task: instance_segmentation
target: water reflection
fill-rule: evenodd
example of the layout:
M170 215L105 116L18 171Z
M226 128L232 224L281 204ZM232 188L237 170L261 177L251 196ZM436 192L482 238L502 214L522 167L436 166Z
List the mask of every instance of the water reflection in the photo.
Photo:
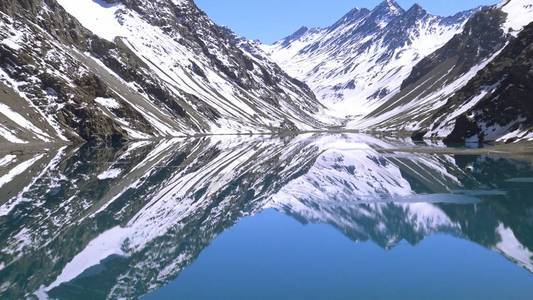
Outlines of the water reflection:
M533 191L533 169L529 161L510 157L466 155L442 155L396 151L409 143L405 141L384 141L361 135L310 135L295 137L228 137L132 143L121 148L65 147L43 151L26 151L0 155L0 296L7 299L18 299L32 296L71 299L137 298L172 281L222 232L244 216L254 215L266 209L274 209L305 223L330 224L355 241L372 241L384 248L392 248L404 239L415 245L429 235L440 232L466 239L500 253L519 267L533 272L533 203L529 196Z

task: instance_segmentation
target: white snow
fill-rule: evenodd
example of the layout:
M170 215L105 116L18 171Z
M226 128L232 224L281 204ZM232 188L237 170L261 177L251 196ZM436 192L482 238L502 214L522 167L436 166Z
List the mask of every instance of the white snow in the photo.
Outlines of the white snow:
M36 182L44 176L50 169L55 169L60 162L62 158L65 153L67 146L63 146L58 150L56 154L46 167L42 168L42 169L38 175L33 177L32 181L28 185L24 187L22 191L20 192L14 197L10 199L6 202L0 206L0 216L6 215L20 203L24 201L31 201L32 199L25 198L24 195L26 193L34 186ZM44 154L36 157L37 160L46 155Z
M431 16L425 21L419 21L409 34L410 43L394 50L389 58L382 60L390 50L380 32L376 32L369 35L352 36L364 22L365 18L356 22L352 21L332 30L330 28L310 30L299 39L286 46L281 42L271 45L262 46L265 51L292 76L307 83L329 109L326 113L329 117L342 118L357 116L364 116L382 104L394 94L398 92L403 81L410 74L413 67L422 59L442 46L451 39L454 35L462 30L464 23L451 25L441 23L437 17ZM381 90L388 90L387 97L376 98L372 96ZM320 47L311 51L307 47ZM350 38L349 42L344 42L346 38ZM386 26L382 30L388 30Z
M33 109L47 121L49 125L53 128L57 136L64 141L69 141L63 134L63 130L53 115L44 113L42 107L36 106L25 94L18 89L22 85L28 84L28 82L20 82L13 79L2 69L0 67L0 80L12 87L14 91L18 93L20 97L27 101L28 106ZM7 105L1 103L0 112L4 114L18 125L31 131L38 139L47 142L51 141L51 137L35 126L28 120L18 113L12 110ZM4 127L0 125L0 134L9 141L15 143L28 143L22 140Z
M14 180L14 178L23 173L35 163L43 157L44 157L44 154L40 154L36 156L19 164L13 168L6 174L1 177L0 178L0 188L6 184Z
M24 117L18 113L10 109L6 104L0 103L0 113L7 117L18 125L34 133L37 137L43 141L47 142L51 141L51 136L46 133L36 126L29 120Z
M116 168L118 169L111 169L104 172L98 175L97 178L100 180L104 180L116 178L123 172L123 170Z
M340 202L389 201L396 199L411 199L415 194L408 181L403 178L401 169L408 170L416 174L416 168L395 159L401 154L394 156L385 156L374 149L390 149L396 146L364 135L335 136L321 137L312 143L320 149L320 155L306 174L295 179L283 187L271 200L276 203L284 203L288 201L292 204L308 201L317 201L321 203ZM407 156L411 164L415 164L422 170L427 169L432 170L433 177L429 179L444 186L451 184L460 185L459 180L445 169L437 158L420 156ZM428 178L427 174L417 174L422 178Z
M496 228L496 233L500 236L501 240L495 247L498 250L525 268L532 272L533 272L533 252L522 244L516 237L511 229L500 223L497 229Z
M366 237L372 230L367 227L375 223L375 232L396 231L396 223L385 224L387 210L393 209L403 214L404 221L424 235L444 230L457 230L461 226L449 218L444 211L428 201L440 202L450 199L449 194L438 194L422 195L414 192L402 172L414 174L419 178L444 186L460 186L459 182L449 171L444 164L453 164L453 160L441 159L433 155L397 153L391 154L381 154L376 149L393 149L395 145L381 141L362 135L349 135L351 136L320 137L308 146L318 148L319 157L307 172L283 186L281 190L272 196L263 208L272 208L301 217L308 221L315 223L332 224L344 232L353 231ZM452 201L472 200L472 198L459 195L450 197ZM389 246L393 246L398 240L398 236L390 236ZM415 170L431 170L426 174L420 174ZM364 225L357 220L364 220Z
M95 99L95 102L107 108L114 109L119 109L121 106L115 99L111 98L105 98L99 97Z
M16 155L13 155L9 154L0 159L0 167L2 167L6 166L12 162L16 159Z
M533 21L533 0L504 0L499 6L503 12L508 14L506 21L503 26L504 31L508 32L515 36L527 25Z
M126 34L117 18L117 12L124 7L120 4L110 4L102 0L56 0L67 12L73 16L86 28L95 34L112 42L116 36L123 36Z
M112 255L125 255L123 248L126 235L130 232L127 228L115 227L101 234L87 245L84 250L77 254L63 269L61 273L52 284L45 288L46 292L50 290L74 279L89 268L98 264L103 260Z
M23 43L23 38L24 36L22 31L18 30L15 29L12 25L6 24L5 23L1 25L8 27L9 28L3 28L3 30L7 30L9 32L14 34L8 34L6 38L0 41L0 43L5 45L10 48L14 50L19 50L21 49L24 42Z
M426 232L430 232L438 230L440 228L449 228L458 227L458 224L454 224L448 216L442 209L435 205L428 203L414 203L412 204L404 204L409 214L411 221L415 224L415 228L419 231Z
M417 97L404 104L395 107L395 105L411 95L408 94L396 100L396 102L387 103L384 111L378 115L349 122L347 126L349 128L361 129L378 128L383 131L387 130L398 131L406 130L407 131L418 130L422 121L419 116L433 112L445 105L449 97L466 85L476 74L486 66L500 54L501 50L499 50L490 57L473 67L467 72L455 80L439 88L434 92L430 94ZM450 133L453 129L453 123L454 119L450 116L455 116L471 107L481 100L485 94L484 93L475 97L459 108L455 108L457 112L453 111L446 115L444 120L439 120L430 126L431 130L425 135L428 137L435 135L439 137L444 137ZM490 90L496 87L486 87ZM437 128L434 127L438 121Z
M13 143L22 144L28 143L28 142L19 138L10 130L6 128L1 124L0 125L0 136L1 136L9 142Z
M522 141L533 141L533 130L529 129L530 130L526 129L519 128L514 131L506 132L496 140L499 142L506 142L512 139L514 139L516 143L517 142Z

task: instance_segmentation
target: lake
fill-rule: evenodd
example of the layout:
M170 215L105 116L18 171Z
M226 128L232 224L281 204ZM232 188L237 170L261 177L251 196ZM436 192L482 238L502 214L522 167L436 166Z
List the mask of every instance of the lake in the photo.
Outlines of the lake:
M225 136L136 142L117 147L75 146L43 146L0 152L0 299L425 299L533 299L533 153L508 153L497 148L447 148L440 143L423 144L401 139L382 139L360 134L338 133L291 136Z

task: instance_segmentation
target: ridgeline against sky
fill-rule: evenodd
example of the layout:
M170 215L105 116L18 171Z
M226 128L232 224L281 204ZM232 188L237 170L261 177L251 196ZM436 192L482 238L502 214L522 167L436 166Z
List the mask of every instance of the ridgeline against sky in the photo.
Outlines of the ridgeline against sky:
M302 26L315 27L322 27L330 25L347 12L355 7L372 9L383 0L278 0L260 1L238 0L225 1L215 0L195 0L198 6L206 12L215 22L229 27L238 34L249 39L258 39L265 43L272 43L286 36ZM433 14L447 16L479 6L496 4L498 0L466 0L456 1L434 0L398 0L398 2L405 10L417 3Z

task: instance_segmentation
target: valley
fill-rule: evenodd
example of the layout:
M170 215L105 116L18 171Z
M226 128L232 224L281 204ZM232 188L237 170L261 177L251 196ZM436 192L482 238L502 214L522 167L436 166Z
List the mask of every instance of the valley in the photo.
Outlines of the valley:
M74 3L67 0L8 0L0 4L0 144L71 143L89 142L106 143L176 137L227 134L293 133L346 130L408 136L418 140L431 139L454 143L515 142L533 140L531 94L532 78L530 58L533 14L533 3L529 0L504 0L498 5L475 8L447 17L432 15L419 5L404 9L393 0L386 0L373 9L355 8L328 28L303 28L271 46L236 36L230 29L216 25L192 0L126 0L120 1L84 0Z

